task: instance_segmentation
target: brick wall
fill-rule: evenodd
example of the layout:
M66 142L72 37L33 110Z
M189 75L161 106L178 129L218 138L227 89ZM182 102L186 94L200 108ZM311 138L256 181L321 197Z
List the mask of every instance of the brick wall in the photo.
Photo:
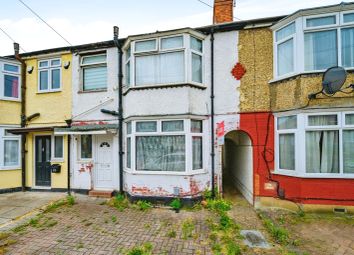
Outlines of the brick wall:
M214 3L214 10L213 23L216 24L221 23L232 22L233 20L233 0L215 0Z

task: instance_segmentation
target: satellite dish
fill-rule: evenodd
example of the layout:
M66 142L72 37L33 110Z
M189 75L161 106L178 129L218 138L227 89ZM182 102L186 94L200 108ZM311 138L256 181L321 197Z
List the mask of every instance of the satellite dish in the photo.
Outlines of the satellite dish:
M347 74L344 68L342 67L332 67L328 69L327 69L323 76L322 84L323 88L323 92L327 94L332 95L339 91L342 87L347 78Z

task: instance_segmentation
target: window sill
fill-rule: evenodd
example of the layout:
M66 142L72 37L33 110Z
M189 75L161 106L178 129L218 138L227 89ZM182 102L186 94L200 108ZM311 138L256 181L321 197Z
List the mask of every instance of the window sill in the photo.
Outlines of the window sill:
M107 89L99 89L95 90L85 90L87 91L82 90L78 91L78 94L94 93L103 92L107 92Z
M354 179L354 174L328 174L322 173L324 174L312 173L305 173L300 174L294 171L295 172L291 173L287 171L282 171L278 170L273 172L274 175L281 175L299 178L310 179Z
M37 91L36 94L42 94L53 93L57 93L62 92L61 88L60 90L56 90L42 91Z
M13 167L2 167L1 166L0 171L20 171L21 170L21 166L15 166Z
M175 84L157 85L140 86L128 87L123 93L123 95L125 95L129 93L131 91L141 90L156 89L176 88L185 87L189 87L204 90L206 89L206 86L202 85L195 84L191 83L184 83L182 84Z
M57 159L53 159L52 158L51 163L64 163L64 159L62 158L55 158Z
M157 171L136 171L129 169L124 169L124 172L133 175L159 175L178 176L189 176L205 174L207 173L207 171L203 169L204 170L199 170L180 172L175 172Z
M3 101L19 102L21 102L21 99L17 98L2 97L0 97L0 100Z

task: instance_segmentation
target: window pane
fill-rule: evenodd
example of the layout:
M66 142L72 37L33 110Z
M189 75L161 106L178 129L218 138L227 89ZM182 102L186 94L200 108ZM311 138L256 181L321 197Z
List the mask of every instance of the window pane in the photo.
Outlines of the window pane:
M297 117L295 114L294 116L278 117L277 120L277 128L278 130L289 129L296 129L297 127Z
M88 159L92 158L92 135L81 135L81 158L84 159Z
M320 26L331 25L336 24L336 16L330 16L326 17L312 18L306 20L306 26L309 27L316 27Z
M294 22L285 27L281 29L276 32L276 41L282 40L283 39L289 36L290 36L295 33L295 24Z
M131 55L131 48L129 47L126 52L126 60L130 59Z
M309 71L314 70L323 70L333 66L337 66L337 32L335 29L330 31L326 31L307 33L305 35L305 70Z
M4 166L15 166L19 165L19 141L15 140L5 140L4 143Z
M136 122L136 132L156 132L157 130L157 123L154 121L147 121L145 122Z
M96 67L84 68L83 71L83 80L84 84L83 87L84 90L92 90L103 89L107 88L107 67L105 66L99 66L101 67Z
M130 60L126 65L126 71L125 69L126 75L126 85L130 86L129 85L131 84L130 73Z
M343 133L343 161L344 173L354 173L354 130L344 130Z
M192 81L200 83L202 83L202 56L192 53Z
M60 87L60 69L55 69L51 71L52 73L52 78L51 76L52 82L52 89L59 89Z
M183 124L184 124L183 120L180 120L176 121L163 121L162 124L162 132L166 132L183 131L184 129Z
M149 51L156 50L156 40L154 39L155 40L150 40L138 42L135 43L135 51L138 52L145 51Z
M161 48L162 50L169 49L182 48L183 46L183 37L181 36L175 36L177 37L163 38L161 40Z
M142 56L136 58L136 85L150 85L168 83L175 83L184 82L184 52L175 52L171 53L166 53L158 55Z
M51 66L56 66L60 65L60 60L58 59L54 60L51 60Z
M191 120L191 132L194 133L202 133L202 123L204 123L200 120Z
M354 114L346 114L345 117L345 125L354 125Z
M342 65L345 67L354 67L354 28L347 28L341 30L342 42Z
M4 71L13 72L19 73L19 66L8 64L4 64Z
M308 116L308 125L311 126L322 126L333 125L337 125L338 123L337 119L337 115L318 115L314 116Z
M55 149L54 154L54 158L63 158L63 137L61 136L55 136L54 139L55 140L54 143Z
M136 166L137 170L158 171L185 171L185 136L153 136L151 137L136 137Z
M127 138L127 168L131 168L131 138Z
M191 46L190 46L192 50L194 50L202 53L203 49L202 41L196 38L191 36L190 38L191 38L190 42Z
M295 135L293 134L279 134L279 167L280 169L289 170L295 170Z
M339 131L307 131L306 134L306 169L307 173L339 173Z
M15 76L5 75L4 76L4 96L7 97L18 98L19 96L19 78Z
M40 90L48 90L48 71L40 71Z
M289 40L277 45L277 72L279 76L282 75L293 72L294 70L294 46L293 39Z
M48 61L43 61L39 62L39 67L47 67L48 65Z
M204 168L203 167L203 163L202 142L202 137L192 137L192 145L193 163L193 170L200 169Z
M354 13L348 13L350 14L345 14L343 15L343 19L344 23L354 22Z
M131 122L129 122L125 125L127 125L127 134L131 134L132 132L132 126Z
M92 56L87 56L83 57L82 64L83 64L87 65L88 64L105 63L106 61L106 55L96 55Z

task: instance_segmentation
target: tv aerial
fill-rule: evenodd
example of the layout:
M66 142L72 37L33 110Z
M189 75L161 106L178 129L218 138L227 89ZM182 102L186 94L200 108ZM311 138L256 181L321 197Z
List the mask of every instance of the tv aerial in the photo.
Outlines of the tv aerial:
M309 94L308 97L310 99L314 99L316 98L318 94L323 94L327 96L332 96L338 92L349 93L342 90L342 87L346 80L347 76L346 70L342 67L337 66L335 67L331 67L327 69L323 75L322 82L322 90L318 92ZM352 88L354 92L354 84L352 84L345 88Z

